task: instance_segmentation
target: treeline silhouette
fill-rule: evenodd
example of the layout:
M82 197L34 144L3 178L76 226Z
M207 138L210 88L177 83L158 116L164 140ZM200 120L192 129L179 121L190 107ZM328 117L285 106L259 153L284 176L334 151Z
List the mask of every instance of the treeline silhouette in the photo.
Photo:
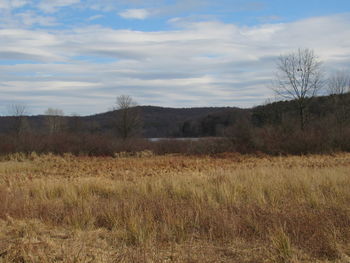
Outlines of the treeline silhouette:
M274 102L248 109L230 108L199 108L177 109L148 106L136 106L140 115L141 124L137 131L130 138L121 138L116 130L119 110L111 111L106 113L83 117L77 116L24 116L0 117L0 154L6 154L18 152L28 153L32 152L43 153L51 152L56 154L71 153L78 155L94 155L113 156L117 153L124 152L131 154L142 151L149 150L156 154L174 153L197 154L212 154L226 152L282 154L330 153L340 151L350 151L350 93L309 98L305 112L305 127L300 128L297 108L294 101L284 101ZM190 138L186 140L176 140L172 139L151 141L147 138ZM195 141L191 138L202 138Z

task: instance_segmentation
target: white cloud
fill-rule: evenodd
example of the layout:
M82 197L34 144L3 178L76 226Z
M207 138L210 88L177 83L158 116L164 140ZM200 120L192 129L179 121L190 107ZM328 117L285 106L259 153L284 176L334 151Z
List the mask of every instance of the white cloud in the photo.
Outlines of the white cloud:
M150 12L148 10L144 9L129 9L119 13L120 16L126 19L145 19L150 16Z
M0 101L27 100L27 104L38 105L35 113L39 113L52 104L65 110L85 114L104 111L113 104L115 96L122 94L130 94L141 104L153 104L165 106L219 106L225 105L246 107L259 104L273 94L267 87L275 69L275 60L277 56L301 47L313 48L323 61L327 69L350 67L350 18L347 14L336 16L312 18L291 23L269 24L257 26L241 26L216 22L192 22L182 23L181 27L169 31L147 32L128 30L119 30L98 26L81 27L68 30L0 29L0 59L13 61L16 65L0 65Z

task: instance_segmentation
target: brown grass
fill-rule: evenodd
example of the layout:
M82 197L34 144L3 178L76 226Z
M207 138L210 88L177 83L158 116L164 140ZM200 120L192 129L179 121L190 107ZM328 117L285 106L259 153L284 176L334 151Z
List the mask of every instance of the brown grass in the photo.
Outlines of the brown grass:
M27 156L19 154L3 157L0 166L0 262L252 262L350 262L350 154L339 154L331 156L277 157L262 156L258 157L233 154L224 154L211 157L196 157L176 155L160 156L141 154L135 157L120 157L116 158L39 155L34 154Z

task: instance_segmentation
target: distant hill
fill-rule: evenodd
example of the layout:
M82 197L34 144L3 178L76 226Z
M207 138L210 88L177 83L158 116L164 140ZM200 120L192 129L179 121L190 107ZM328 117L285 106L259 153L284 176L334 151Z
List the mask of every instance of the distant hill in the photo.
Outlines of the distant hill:
M234 113L244 111L238 108L224 107L183 108L167 108L151 106L138 106L137 108L140 114L142 122L142 128L141 135L145 137L181 137L209 135L215 136L214 132L210 132L208 127L203 127L204 133L197 128L203 120L209 119L212 121L219 121L219 116L229 116ZM65 123L65 129L69 130L73 130L81 132L102 133L112 133L114 128L113 126L115 117L119 111L110 111L104 113L88 116L81 117L77 116L72 117L66 116L61 117L62 122ZM42 115L30 116L26 117L30 129L37 132L44 131L46 118ZM0 133L6 133L11 131L14 120L14 117L0 117ZM190 131L190 126L194 128Z
M151 106L138 106L137 108L140 114L142 122L142 136L151 138L152 137L184 137L193 136L195 137L205 135L200 132L193 134L188 134L184 132L183 127L186 123L197 124L203 119L212 115L221 115L229 112L242 111L238 108L222 107L187 108L167 108ZM100 127L100 130L106 132L113 132L113 120L118 111L113 111L81 118L86 125L94 123L92 126L96 126Z

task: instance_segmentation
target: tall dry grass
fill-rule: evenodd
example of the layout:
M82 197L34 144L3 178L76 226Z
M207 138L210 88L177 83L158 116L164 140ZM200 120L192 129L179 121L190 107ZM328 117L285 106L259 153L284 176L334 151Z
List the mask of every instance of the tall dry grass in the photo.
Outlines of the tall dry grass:
M223 155L212 157L156 156L120 158L78 157L67 155L62 157L50 155L38 156L34 154L29 156L9 156L0 163L0 262L350 262L350 155L289 157Z

